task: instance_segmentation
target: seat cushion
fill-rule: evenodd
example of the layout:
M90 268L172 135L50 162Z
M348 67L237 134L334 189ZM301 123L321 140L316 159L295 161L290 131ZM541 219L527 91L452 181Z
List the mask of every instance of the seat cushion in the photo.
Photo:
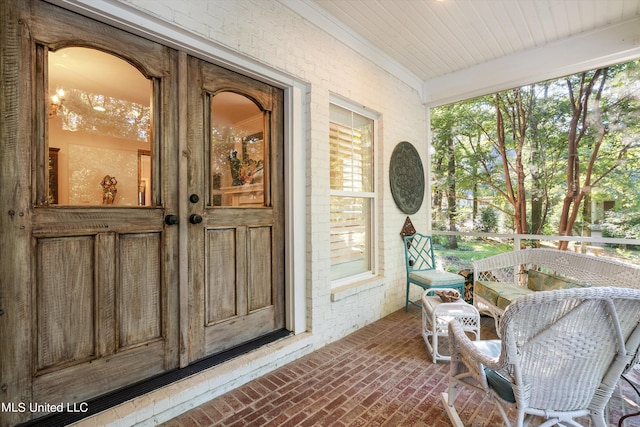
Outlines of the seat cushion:
M534 292L532 290L510 283L487 281L476 281L474 288L474 293L488 302L497 307L504 310L512 302L517 298Z
M498 395L499 397L508 402L512 403L516 402L513 390L512 384L505 378L497 372L492 370L485 367L484 369L488 384Z
M417 282L429 286L439 287L464 284L464 277L460 275L442 270L424 270L420 271L414 271L409 273L409 279L413 282Z
M480 351L484 354L492 358L496 359L499 357L501 350L501 340L482 340L478 341L473 341L472 344Z
M566 278L541 272L536 270L531 269L527 271L528 281L528 288L535 291L541 291L562 289L566 289L576 287L582 287L582 285L576 281Z
M488 384L503 400L513 403L515 402L515 397L513 391L512 385L507 379L497 372L485 367L484 369ZM501 351L501 340L482 340L473 342L473 345L486 355L497 360ZM491 282L495 284L500 282Z

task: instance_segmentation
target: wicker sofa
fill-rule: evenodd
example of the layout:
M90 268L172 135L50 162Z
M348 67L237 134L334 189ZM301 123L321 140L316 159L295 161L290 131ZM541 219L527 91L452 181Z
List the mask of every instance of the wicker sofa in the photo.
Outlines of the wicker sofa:
M563 289L577 287L610 286L640 289L640 267L599 257L572 252L552 249L525 249L500 254L473 262L474 278L473 303L480 312L494 317L497 331L500 317L508 305L520 296L543 290Z

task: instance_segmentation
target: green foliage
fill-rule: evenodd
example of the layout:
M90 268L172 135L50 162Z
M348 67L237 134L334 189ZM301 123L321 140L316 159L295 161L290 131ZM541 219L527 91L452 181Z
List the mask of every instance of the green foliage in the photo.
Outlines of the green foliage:
M540 228L544 234L558 234L560 222L566 219L570 212L562 210L564 198L582 193L586 195L575 208L582 213L583 203L614 201L616 211L635 212L640 210L640 60L626 63L522 87L433 109L431 116L433 152L432 158L433 184L433 225L448 230L453 226L457 229L472 226L481 231L495 231L497 220L484 208L477 212L462 207L488 205L505 217L504 229L516 229L515 210L524 200L528 227ZM575 154L569 155L572 113L580 96L588 97L587 110L580 120ZM619 233L620 224L611 230L612 235L638 236L632 227ZM576 174L569 181L567 165L577 158ZM573 234L582 232L582 217L578 215L572 229ZM503 131L504 151L498 151L498 130ZM451 208L451 190L455 191L456 207ZM584 224L594 223L602 218L584 218ZM501 106L502 121L498 121L496 106ZM513 184L519 180L525 184L519 189ZM583 84L593 80L594 84L591 88ZM597 91L603 81L601 99ZM509 188L507 177L513 182Z
M480 231L490 233L494 233L498 231L498 216L494 208L487 206L481 208L479 217L476 221L476 229Z
M640 237L640 212L636 211L616 212L610 211L605 214L605 218L601 225L602 233L603 237L639 239Z
M514 250L512 244L498 242L493 240L476 239L461 244L459 248L454 250L443 247L438 247L435 252L435 256L438 264L448 271L457 272L464 269L472 269L472 262L498 254Z

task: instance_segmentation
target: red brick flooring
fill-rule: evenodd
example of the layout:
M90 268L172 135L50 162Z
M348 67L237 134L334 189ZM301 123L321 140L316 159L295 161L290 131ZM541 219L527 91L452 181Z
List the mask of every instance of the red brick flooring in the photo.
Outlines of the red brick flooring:
M449 366L445 363L432 364L426 350L420 332L419 310L415 309L409 313L398 311L342 339L196 408L164 424L167 427L222 426L244 427L249 426L426 426L441 427L451 426L440 399L440 393L446 391ZM460 416L467 427L491 427L504 425L495 405L479 393L472 393L462 390L456 403ZM612 425L616 427L621 414L639 411L637 404L640 399L630 386L623 385L610 402ZM482 339L489 339L494 333L492 318L483 318ZM624 427L640 426L640 416L625 420ZM640 381L640 374L634 372L635 379ZM591 425L589 420L584 420L585 425Z

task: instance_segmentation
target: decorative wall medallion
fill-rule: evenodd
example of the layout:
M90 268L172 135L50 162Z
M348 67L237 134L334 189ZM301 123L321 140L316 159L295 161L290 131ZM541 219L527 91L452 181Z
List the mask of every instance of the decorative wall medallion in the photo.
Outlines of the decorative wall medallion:
M409 215L416 213L420 208L424 197L425 185L424 169L419 154L413 145L407 141L403 141L396 146L391 156L389 173L391 190L395 203L401 211Z

